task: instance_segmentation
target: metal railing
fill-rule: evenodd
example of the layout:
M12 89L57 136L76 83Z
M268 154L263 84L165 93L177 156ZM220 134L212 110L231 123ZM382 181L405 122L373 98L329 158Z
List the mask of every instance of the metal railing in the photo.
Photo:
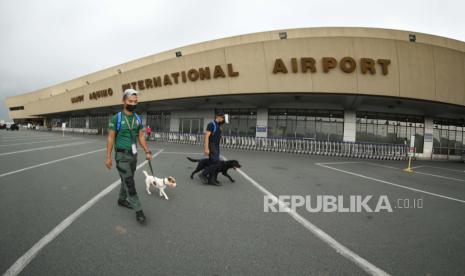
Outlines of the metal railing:
M35 131L50 132L50 131L54 132L58 132L62 133L63 131L67 134L74 134L91 135L95 135L99 134L99 130L97 129L77 128L67 128L63 129L60 127L53 127L49 128L42 126L37 127L39 128L31 129L26 129L28 130Z
M390 160L402 160L406 159L408 149L406 145L400 144L380 144L360 142L324 141L318 141L313 139L299 138L268 138L252 137L230 136L223 136L221 140L221 147L226 148L248 150L280 152L300 154L306 154L347 157ZM174 132L158 132L152 134L150 138L157 141L195 145L203 145L203 134L190 134Z

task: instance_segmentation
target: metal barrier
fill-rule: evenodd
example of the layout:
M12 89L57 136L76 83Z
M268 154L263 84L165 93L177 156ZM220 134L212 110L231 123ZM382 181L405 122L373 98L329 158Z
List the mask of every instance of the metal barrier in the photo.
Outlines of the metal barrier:
M407 155L408 146L401 144L379 144L359 142L325 141L318 141L313 139L301 138L267 138L253 137L231 136L223 136L221 142L223 148L264 151L281 152L299 154L306 154L330 156L351 157L358 158L388 160L405 160ZM192 134L173 132L157 132L152 134L150 138L156 141L184 144L197 145L203 145L203 141L204 137L202 133L196 134Z
M63 131L67 134L74 134L91 135L95 135L99 134L98 129L77 128L67 128L63 129L60 127L56 127L48 128L41 126L41 127L34 129L30 129L31 131L35 131L50 132L50 131L54 132L58 132L62 133Z

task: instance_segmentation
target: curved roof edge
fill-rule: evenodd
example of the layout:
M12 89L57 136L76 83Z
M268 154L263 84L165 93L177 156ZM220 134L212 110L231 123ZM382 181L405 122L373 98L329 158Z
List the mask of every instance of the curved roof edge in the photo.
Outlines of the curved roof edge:
M415 34L416 38L416 43L420 43L447 48L463 52L465 52L465 42L449 38L417 32L411 31L379 28L359 27L308 27L302 28L284 29L252 33L211 40L175 48L155 54L136 59L131 61L110 67L87 75L30 92L19 95L6 98L6 104L18 97L29 96L28 102L34 101L63 93L67 91L116 75L123 72L128 71L147 65L163 61L176 58L175 51L181 51L183 55L188 55L215 49L229 47L244 44L262 42L266 41L279 40L279 32L287 32L287 39L292 39L316 37L358 37L388 39L404 41L409 41L409 34Z

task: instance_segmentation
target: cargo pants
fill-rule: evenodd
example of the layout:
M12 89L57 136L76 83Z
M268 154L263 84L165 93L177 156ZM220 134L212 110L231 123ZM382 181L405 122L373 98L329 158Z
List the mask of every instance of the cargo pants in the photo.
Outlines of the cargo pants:
M121 180L121 184L119 196L119 199L128 201L132 207L135 212L139 211L142 209L136 190L134 178L134 173L136 169L137 163L137 155L138 154L134 155L128 152L116 152L115 156L116 166L120 176Z

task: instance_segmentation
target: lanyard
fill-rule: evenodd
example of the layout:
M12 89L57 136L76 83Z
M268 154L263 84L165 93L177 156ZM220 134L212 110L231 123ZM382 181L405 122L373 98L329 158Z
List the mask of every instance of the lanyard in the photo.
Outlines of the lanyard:
M130 126L126 115L125 117L124 115L125 120L130 131L131 140L133 140L133 135L132 131L134 124L135 119L133 116L132 123Z

